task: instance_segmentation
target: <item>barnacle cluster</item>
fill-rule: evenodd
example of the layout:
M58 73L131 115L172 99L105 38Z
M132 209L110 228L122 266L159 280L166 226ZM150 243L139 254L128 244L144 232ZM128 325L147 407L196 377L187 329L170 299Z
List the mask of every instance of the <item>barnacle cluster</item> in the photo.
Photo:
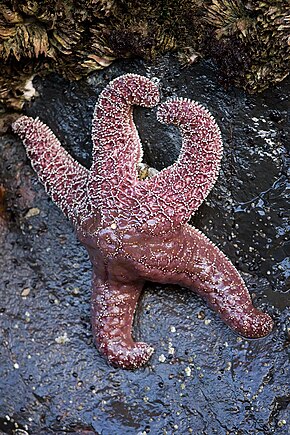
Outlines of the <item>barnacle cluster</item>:
M206 21L212 28L207 46L209 55L218 63L224 76L235 83L250 92L262 91L272 83L280 82L289 74L290 66L290 5L288 0L276 0L250 1L246 2L239 0L214 0L207 5Z
M147 58L153 58L157 54L170 49L175 45L173 36L156 21L157 15L154 4L148 9L146 4L138 8L138 2L126 2L122 0L46 0L42 1L30 0L23 1L11 0L0 0L0 63L1 67L0 78L0 101L15 108L21 108L25 97L23 87L32 74L47 71L55 71L70 79L78 79L91 72L108 66L117 57L125 57L135 55Z
M20 108L26 98L24 90L25 84L33 74L46 71L56 71L71 79L78 79L86 73L108 66L115 58L113 53L104 40L102 29L104 25L99 18L108 15L113 8L115 2L111 1L94 0L90 2L80 1L74 1L46 0L42 2L33 0L27 1L0 0L0 65L2 66L0 76L0 100L15 108ZM88 26L89 18L95 20L94 25Z
M65 55L69 55L77 51L85 57L86 53L86 45L83 36L88 30L86 27L86 23L89 18L95 17L99 18L108 14L113 7L114 1L93 0L89 2L69 0L70 1L50 0L45 0L41 2L33 0L27 1L0 0L0 58L6 60L10 57L19 60L27 57L36 58L41 55L53 59L57 59L61 54ZM99 49L98 55L102 56L106 56L106 51L99 48L104 44L100 43L98 47L96 43L92 51ZM98 34L95 34L95 40L98 40ZM91 30L95 31L94 25ZM84 50L82 53L81 46Z
M23 91L27 82L33 74L55 71L71 80L78 79L91 72L107 67L116 58L138 56L147 59L153 59L160 54L173 49L179 49L179 58L184 66L190 64L199 56L211 57L218 65L224 80L243 87L250 92L261 91L271 84L280 81L289 73L290 45L290 23L289 0L249 0L245 2L241 0L151 0L68 0L0 0L0 101L15 108L20 108L27 95Z

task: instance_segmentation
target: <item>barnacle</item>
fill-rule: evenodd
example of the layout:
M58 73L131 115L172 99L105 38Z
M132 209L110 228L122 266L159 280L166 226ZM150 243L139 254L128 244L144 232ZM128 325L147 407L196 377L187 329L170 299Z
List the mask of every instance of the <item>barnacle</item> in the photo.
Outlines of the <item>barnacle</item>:
M253 20L246 8L245 3L240 0L214 0L208 8L207 14L205 18L206 22L214 26L216 29L215 34L219 40L222 36L228 36L238 32L242 37L246 37Z
M178 51L177 56L178 59L182 66L185 67L190 65L197 61L197 60L200 56L200 53L196 52L193 48L194 47L183 47L182 49Z
M87 70L87 72L91 72L108 66L115 60L116 56L113 50L109 46L103 35L104 34L104 30L102 26L99 26L99 28L93 28L89 30L92 36L92 43L89 49L79 51L78 55L81 56L81 66Z
M114 12L117 5L117 4L116 0L92 0L91 2L93 14L95 17L100 18L106 17L113 13Z
M68 55L72 53L74 48L79 42L81 38L81 34L83 30L82 28L79 28L72 23L71 19L66 19L59 25L54 28L52 32L52 36L50 39L50 43L60 52L64 54Z

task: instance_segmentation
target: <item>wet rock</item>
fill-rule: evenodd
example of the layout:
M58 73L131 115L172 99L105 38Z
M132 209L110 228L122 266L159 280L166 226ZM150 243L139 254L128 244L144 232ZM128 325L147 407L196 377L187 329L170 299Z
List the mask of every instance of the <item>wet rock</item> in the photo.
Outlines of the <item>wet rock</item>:
M111 79L125 72L133 72L159 78L162 99L172 96L188 97L199 101L211 110L222 129L225 150L222 169L218 182L209 197L192 219L193 224L203 230L237 265L248 285L256 305L270 312L276 325L272 334L262 340L247 340L237 336L196 296L187 290L172 286L147 285L136 314L134 336L154 345L155 353L147 366L134 372L110 367L93 345L90 323L90 293L91 267L85 250L80 246L69 223L47 196L30 167L19 140L11 135L1 137L0 184L5 190L6 231L2 233L0 299L1 352L0 357L0 429L3 433L58 434L65 432L79 434L187 434L286 434L289 430L289 372L287 352L289 348L289 289L285 239L288 228L286 191L287 187L286 170L287 101L285 95L289 94L289 80L258 97L249 96L235 89L225 91L217 82L215 69L207 62L181 70L170 56L153 65L137 61L117 63L109 69L82 82L70 83L54 75L45 80L36 79L35 86L40 96L26 111L29 115L38 116L52 128L69 151L83 164L90 165L91 146L90 133L93 107L99 93ZM146 164L159 169L172 163L179 154L180 138L175 128L157 124L154 110L135 108L135 118L144 146Z

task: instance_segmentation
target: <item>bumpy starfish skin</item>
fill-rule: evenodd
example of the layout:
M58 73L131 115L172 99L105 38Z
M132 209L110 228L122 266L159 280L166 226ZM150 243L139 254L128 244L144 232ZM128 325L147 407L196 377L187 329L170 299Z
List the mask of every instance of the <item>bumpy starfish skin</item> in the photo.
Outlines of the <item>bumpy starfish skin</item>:
M137 168L142 159L142 147L133 120L132 105L154 107L159 101L158 87L147 78L132 74L127 74L112 81L100 95L93 118L93 162L90 170L86 170L67 153L47 126L38 120L23 116L13 124L14 131L22 138L33 167L52 198L74 224L79 239L87 249L93 266L92 305L92 324L96 345L112 364L125 368L136 368L147 362L154 349L145 343L133 341L132 326L135 311L145 280L163 283L175 283L193 290L204 298L210 307L218 313L224 322L241 335L252 338L263 337L271 331L273 324L269 316L253 307L249 293L240 275L225 255L198 230L186 223L208 194L217 178L222 154L222 143L219 129L210 113L198 103L184 99L175 99L159 105L157 116L162 123L178 125L182 136L182 147L179 159L170 167L143 181L138 179Z

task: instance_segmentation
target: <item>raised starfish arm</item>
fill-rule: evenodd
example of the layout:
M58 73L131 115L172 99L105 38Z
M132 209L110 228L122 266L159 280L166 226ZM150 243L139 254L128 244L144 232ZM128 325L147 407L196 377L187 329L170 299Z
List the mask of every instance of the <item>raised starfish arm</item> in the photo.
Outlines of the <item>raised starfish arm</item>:
M101 93L95 108L93 121L92 136L94 146L93 151L93 162L90 173L89 191L94 201L98 202L102 208L110 209L115 204L116 200L122 201L122 197L124 190L132 185L137 180L137 164L142 160L142 149L138 133L134 124L132 106L136 105L148 107L154 107L159 101L159 92L157 86L151 81L145 77L134 74L127 74L113 80ZM100 198L96 197L99 192Z
M112 280L104 282L99 278L97 273L94 273L93 281L92 306L92 325L94 337L97 346L101 353L107 357L109 362L122 368L133 369L144 365L149 359L153 352L153 348L147 344L142 342L134 342L131 334L134 315L136 307L144 282L140 281L132 283L120 282Z
M139 244L138 251L131 248L130 256L134 255L135 259L139 263L138 270L142 278L162 283L173 283L189 288L201 296L213 310L217 312L223 321L237 333L249 338L259 338L268 334L273 326L273 321L269 315L258 310L253 306L250 295L243 280L234 266L220 250L202 233L189 225L186 225L178 231L164 238L151 243L146 242Z
M40 180L44 185L47 192L53 200L70 219L75 222L78 215L83 209L85 201L86 191L86 184L88 176L88 171L83 166L73 159L61 145L59 141L49 128L37 118L35 119L25 116L21 116L12 126L15 133L17 133L23 141L28 156L31 161L32 166L36 172Z
M195 102L185 99L174 99L161 104L158 109L157 117L160 122L167 124L174 124L180 128L182 139L182 146L179 158L172 166L166 168L150 179L140 182L136 186L136 195L141 203L139 215L144 229L152 234L165 233L187 222L192 214L204 200L212 188L217 178L220 167L220 163L222 156L222 143L220 131L214 119L207 109Z

